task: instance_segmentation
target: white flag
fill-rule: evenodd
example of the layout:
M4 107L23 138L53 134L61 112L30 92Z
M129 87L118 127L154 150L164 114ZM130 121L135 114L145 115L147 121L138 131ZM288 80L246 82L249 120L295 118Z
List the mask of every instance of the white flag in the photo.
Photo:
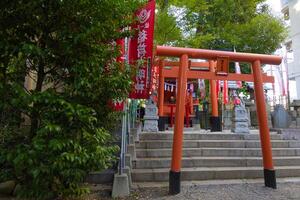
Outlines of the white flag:
M236 74L241 74L241 72L239 62L235 62L235 70ZM240 81L236 81L237 87L240 88L242 87L242 82ZM236 50L234 47L234 52L236 52Z

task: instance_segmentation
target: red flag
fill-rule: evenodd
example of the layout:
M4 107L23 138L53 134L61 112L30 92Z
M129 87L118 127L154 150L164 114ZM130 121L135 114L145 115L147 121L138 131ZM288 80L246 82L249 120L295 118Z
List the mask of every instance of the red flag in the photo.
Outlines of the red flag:
M130 98L139 99L149 99L149 93L151 85L150 83L151 81L152 56L153 50L153 36L154 28L155 6L155 0L153 0L148 2L146 6L138 10L135 14L138 20L137 24L136 24L131 27L137 31L136 36L130 39L129 48L129 63L133 65L137 66L137 73L133 80L134 84L131 92L129 96Z
M284 85L284 81L281 73L283 73L278 70L281 70L277 68L277 70L275 72L275 84L276 82L279 88L280 94L280 95L285 96L286 96L285 86Z
M280 70L279 68L280 72L280 77L281 81L280 79L281 83L282 91L282 96L286 96L287 95L286 93L286 89L285 85L286 87L285 81L283 75L283 62L280 66Z
M224 80L223 85L223 102L224 104L228 104L229 101L228 96L228 81L226 80Z
M221 86L220 81L221 80L216 80L216 90L217 98L219 98L219 94Z
M200 98L203 99L205 98L206 94L205 83L204 79L198 79L198 87L200 91Z

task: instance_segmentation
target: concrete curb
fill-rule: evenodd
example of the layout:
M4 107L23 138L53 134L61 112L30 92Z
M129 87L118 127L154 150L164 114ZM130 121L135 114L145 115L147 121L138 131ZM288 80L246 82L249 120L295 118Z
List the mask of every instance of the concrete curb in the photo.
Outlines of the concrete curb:
M124 197L129 196L130 192L128 180L128 178L127 174L115 174L114 177L113 187L112 192L112 196L113 198Z

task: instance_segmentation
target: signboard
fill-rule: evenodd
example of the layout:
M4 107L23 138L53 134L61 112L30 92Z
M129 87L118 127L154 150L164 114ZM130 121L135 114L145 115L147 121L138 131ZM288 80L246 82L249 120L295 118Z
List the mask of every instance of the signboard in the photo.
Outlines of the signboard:
M159 66L156 64L155 63L152 67L152 71L151 84L151 92L157 91L158 90L159 80Z
M227 57L218 57L217 60L217 64L216 75L220 75L227 76L229 72L229 58Z
M134 78L134 84L130 93L129 98L138 99L148 99L151 85L152 58L153 48L153 37L154 27L155 5L155 0L150 0L144 8L141 9L136 12L137 19L138 19L136 24L131 27L137 31L135 37L131 38L129 44L129 64L136 66L136 75Z

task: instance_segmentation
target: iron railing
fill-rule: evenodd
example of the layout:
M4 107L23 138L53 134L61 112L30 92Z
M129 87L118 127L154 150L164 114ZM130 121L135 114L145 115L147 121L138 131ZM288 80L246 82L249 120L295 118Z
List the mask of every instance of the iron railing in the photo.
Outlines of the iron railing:
M122 118L122 122L121 141L121 148L119 162L119 174L122 174L124 170L126 163L126 158L127 147L129 143L129 136L131 128L135 128L136 112L137 102L134 100L128 100L128 102L124 103L124 106Z

